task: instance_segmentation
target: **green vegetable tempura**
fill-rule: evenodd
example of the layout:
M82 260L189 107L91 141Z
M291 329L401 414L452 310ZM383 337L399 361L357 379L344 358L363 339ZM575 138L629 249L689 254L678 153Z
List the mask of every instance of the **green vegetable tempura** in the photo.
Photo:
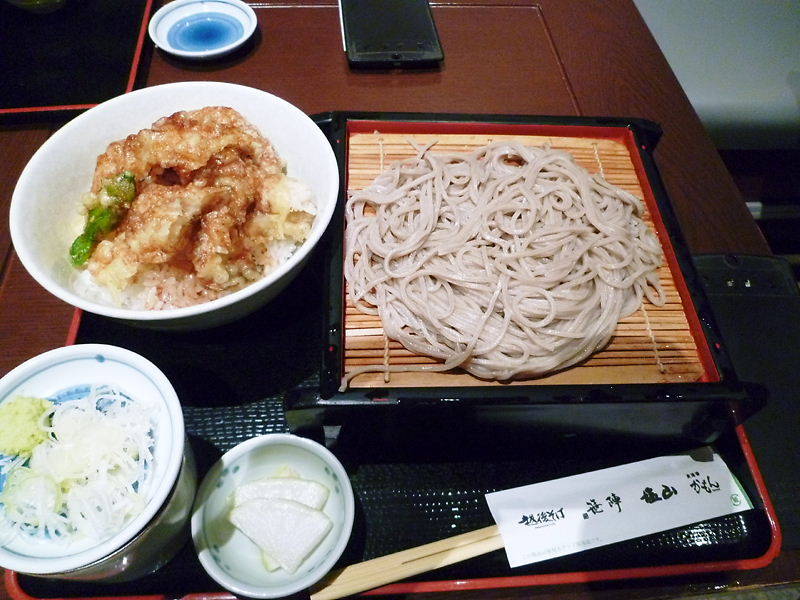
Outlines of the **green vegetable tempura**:
M18 455L25 456L30 455L34 448L47 438L47 434L43 429L41 425L42 416L52 407L52 403L45 399L28 397L16 397L0 404L0 453L8 455Z
M80 266L86 263L94 250L101 236L113 231L122 220L136 195L136 187L135 178L132 172L126 171L111 179L107 180L102 191L98 196L98 204L88 211L87 220L83 233L76 238L70 248L70 257L73 265Z

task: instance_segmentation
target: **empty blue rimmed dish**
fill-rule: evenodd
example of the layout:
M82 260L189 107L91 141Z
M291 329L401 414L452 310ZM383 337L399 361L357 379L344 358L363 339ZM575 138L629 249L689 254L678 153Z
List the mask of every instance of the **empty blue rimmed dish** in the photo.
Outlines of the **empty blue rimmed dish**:
M155 13L150 22L148 30L151 39L157 47L170 54L184 58L199 59L209 59L226 54L237 48L250 38L257 25L257 18L252 8L240 0L176 0L167 4Z

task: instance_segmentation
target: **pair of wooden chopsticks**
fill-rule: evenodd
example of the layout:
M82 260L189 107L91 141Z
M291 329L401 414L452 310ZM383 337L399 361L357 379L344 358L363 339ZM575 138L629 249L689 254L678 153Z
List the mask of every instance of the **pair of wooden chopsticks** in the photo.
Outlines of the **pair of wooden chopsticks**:
M449 565L502 548L503 544L497 525L480 529L374 559L352 565L332 573L313 588L310 600L331 600L347 596L441 567Z

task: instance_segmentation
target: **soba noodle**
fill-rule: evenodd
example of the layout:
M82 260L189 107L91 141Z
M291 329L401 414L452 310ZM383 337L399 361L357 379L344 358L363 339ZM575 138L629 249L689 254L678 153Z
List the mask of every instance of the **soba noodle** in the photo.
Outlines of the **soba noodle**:
M463 369L479 378L503 380L538 376L579 363L608 343L620 319L638 310L644 297L657 306L666 302L657 274L663 256L656 236L643 220L640 200L581 167L564 151L498 141L467 154L438 154L425 147L413 158L397 163L377 177L367 189L353 192L346 205L345 274L351 300L362 313L379 315L386 335L415 353L441 359L441 365L387 366L389 371ZM353 368L343 379L343 387L360 372L387 370L384 364Z

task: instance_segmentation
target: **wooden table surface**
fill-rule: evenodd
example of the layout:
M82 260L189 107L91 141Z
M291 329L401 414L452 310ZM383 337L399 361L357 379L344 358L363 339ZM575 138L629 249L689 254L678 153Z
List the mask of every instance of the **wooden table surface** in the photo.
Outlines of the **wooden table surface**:
M418 72L354 72L349 67L342 49L337 6L330 0L307 2L284 0L252 3L260 21L256 41L224 61L205 64L180 62L154 50L143 66L142 85L191 80L228 81L261 88L290 101L308 114L336 110L400 111L640 117L658 122L665 131L654 155L690 250L694 253L736 252L766 255L770 252L709 138L631 0L460 0L432 1L433 10L446 56L441 70ZM0 221L0 315L0 375L32 356L64 344L73 309L42 290L25 272L12 250L6 215L16 179L31 155L60 124L46 121L21 125L0 124L0 207L4 216ZM655 580L484 592L481 597L618 598L660 598L721 589L771 585L794 580L800 572L800 553L786 550L771 566L755 571Z

